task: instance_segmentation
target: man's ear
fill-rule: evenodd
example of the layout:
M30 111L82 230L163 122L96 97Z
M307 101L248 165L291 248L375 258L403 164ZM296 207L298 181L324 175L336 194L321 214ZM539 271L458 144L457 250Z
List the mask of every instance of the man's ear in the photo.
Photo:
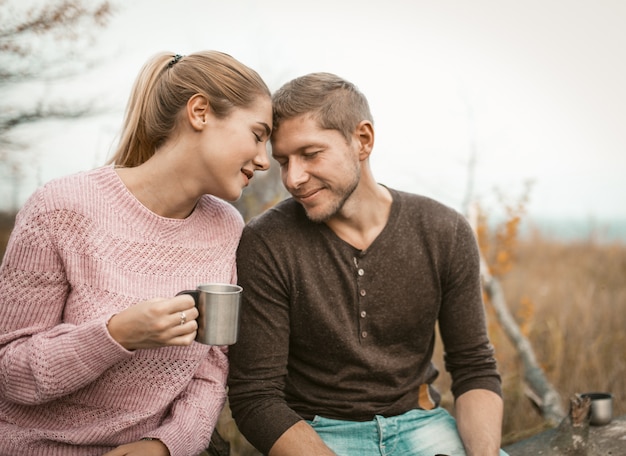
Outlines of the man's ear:
M208 100L203 94L194 94L188 101L186 110L188 119L194 130L200 131L204 129L206 125L208 116L210 112L210 108Z
M372 122L368 120L362 120L357 126L355 130L354 137L358 141L359 147L359 156L361 160L367 159L371 153L373 149L374 143L374 130Z

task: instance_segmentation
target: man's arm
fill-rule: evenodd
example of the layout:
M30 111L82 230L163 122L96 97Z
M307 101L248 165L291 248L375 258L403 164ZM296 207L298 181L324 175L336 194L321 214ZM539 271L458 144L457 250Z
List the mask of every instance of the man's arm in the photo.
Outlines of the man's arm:
M275 443L269 452L269 456L336 456L334 452L327 447L317 433L304 421L299 421L288 429Z
M472 389L459 396L455 402L457 426L466 451L468 456L479 456L498 455L500 450L503 409L503 402L501 397L492 391L481 389Z
M456 416L458 430L468 455L498 455L500 445L503 409L503 403L501 397L501 379L497 369L493 346L489 343L480 279L480 267L478 245L474 234L468 222L459 216L454 239L452 253L449 257L448 270L443 286L445 291L439 317L439 327L445 349L445 358L446 368L452 375L452 391L455 397Z
M284 276L283 265L277 263L276 258L283 258L283 254L275 254L267 239L260 237L249 224L244 230L237 253L239 283L244 289L241 306L239 337L237 343L229 347L230 370L229 383L229 395L231 412L240 431L252 445L264 454L268 454L278 439L303 419L286 403L285 389L290 348L290 278Z

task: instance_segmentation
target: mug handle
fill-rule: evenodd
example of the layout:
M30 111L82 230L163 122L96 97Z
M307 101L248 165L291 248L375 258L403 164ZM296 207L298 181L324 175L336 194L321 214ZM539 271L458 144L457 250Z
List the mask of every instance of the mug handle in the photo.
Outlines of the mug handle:
M176 296L187 294L193 297L196 306L200 305L199 304L199 291L197 290L184 290L177 293Z

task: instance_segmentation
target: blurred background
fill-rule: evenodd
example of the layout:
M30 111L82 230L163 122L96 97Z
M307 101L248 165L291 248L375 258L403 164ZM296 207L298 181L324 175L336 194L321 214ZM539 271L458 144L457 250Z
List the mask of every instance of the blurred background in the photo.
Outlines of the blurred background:
M368 97L375 120L376 144L372 158L373 173L379 182L398 189L428 195L468 215L474 207L481 248L494 276L503 283L508 307L535 348L540 364L566 403L568 395L593 389L614 391L616 413L625 413L626 281L626 84L626 2L619 0L429 0L343 1L233 0L122 1L85 0L0 0L0 202L1 220L0 255L4 250L16 212L37 187L56 177L102 165L114 150L130 88L143 62L158 51L186 54L205 49L225 51L258 71L272 91L294 77L313 71L330 71L353 81ZM490 329L502 367L506 393L505 440L512 441L546 426L524 391L523 367L494 314ZM236 205L247 220L285 196L274 168L247 190ZM237 433L224 417L227 435ZM444 390L448 380L444 372L439 383Z
M57 176L103 164L115 146L127 98L138 70L151 54L163 50L184 54L204 48L225 51L257 70L273 91L291 78L313 71L331 71L352 81L368 96L376 123L376 146L372 159L375 176L386 185L427 195L461 210L470 198L494 208L497 193L517 198L530 184L528 214L538 225L562 236L580 236L599 229L606 237L626 238L626 90L626 59L622 57L626 43L626 3L620 0L527 0L523 2L492 0L375 0L367 2L354 0L305 2L281 0L183 0L158 2L139 0L132 2L109 1L113 11L101 27L86 23L76 27L70 40L59 40L48 34L36 34L29 42L33 52L20 61L40 70L39 77L2 84L3 110L44 105L92 108L90 116L68 122L52 121L21 124L11 131L12 138L29 146L11 159L13 167L2 169L2 209L18 208L37 186ZM2 22L8 24L34 5L51 5L58 2L2 0ZM102 1L84 0L80 4L94 8ZM2 67L12 69L12 60L3 55ZM46 61L55 63L44 76L42 66Z

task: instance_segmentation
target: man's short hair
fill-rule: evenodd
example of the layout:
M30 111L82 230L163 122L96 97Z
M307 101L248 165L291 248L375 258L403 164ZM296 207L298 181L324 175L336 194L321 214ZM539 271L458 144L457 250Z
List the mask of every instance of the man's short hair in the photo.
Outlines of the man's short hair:
M331 73L318 72L299 77L285 84L275 92L272 98L273 106L273 130L279 130L281 121L307 114L311 115L318 123L321 128L336 130L340 132L348 142L360 121L367 120L373 123L373 118L366 98L355 85Z

